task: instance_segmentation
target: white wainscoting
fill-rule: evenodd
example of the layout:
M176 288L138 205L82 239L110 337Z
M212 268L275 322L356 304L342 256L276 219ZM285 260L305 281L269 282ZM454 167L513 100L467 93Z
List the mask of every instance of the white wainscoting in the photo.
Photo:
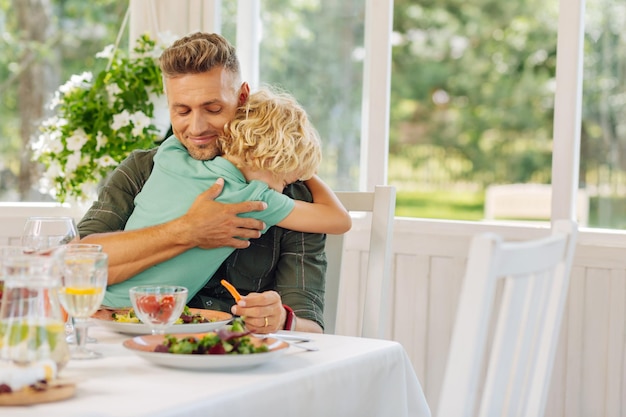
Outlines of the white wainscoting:
M626 416L626 237L622 234L584 229L580 231L572 275L569 299L562 328L546 415L552 417L577 417ZM509 226L494 222L476 223L397 218L395 222L392 286L389 303L391 307L387 337L403 344L423 385L429 403L435 414L470 239L476 233L493 230L508 239L525 239L546 234L548 225ZM346 239L341 292L342 305L337 333L355 334L359 315L349 301L360 292L359 277L367 260L367 231L357 223Z
M553 417L626 417L626 236L620 233L581 229L572 274L569 300L563 324L546 416ZM476 232L491 231L501 234L507 239L525 239L548 234L547 224L510 225L494 222L461 222L397 218L394 227L392 286L388 301L390 308L387 337L403 344L423 385L429 403L435 412L470 239ZM337 333L356 334L360 314L351 300L363 295L359 285L367 260L368 229L357 219L347 236L342 271L341 300ZM4 205L0 206L0 245L15 241L27 215L77 215L71 208L45 205Z
M81 218L86 208L76 205L41 202L43 203L27 202L11 202L13 203L0 202L0 245L18 245L25 221L29 216L67 216L72 217L77 221Z

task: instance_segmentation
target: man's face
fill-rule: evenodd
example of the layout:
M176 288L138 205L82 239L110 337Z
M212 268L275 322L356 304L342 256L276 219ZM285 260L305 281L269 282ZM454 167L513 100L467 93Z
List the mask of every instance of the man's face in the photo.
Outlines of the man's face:
M232 119L240 102L246 101L249 90L245 82L238 91L234 86L233 74L219 67L205 73L190 74L179 77L165 79L165 89L167 96L173 132L194 159L201 160L209 160L218 155L217 138L223 131L224 125Z

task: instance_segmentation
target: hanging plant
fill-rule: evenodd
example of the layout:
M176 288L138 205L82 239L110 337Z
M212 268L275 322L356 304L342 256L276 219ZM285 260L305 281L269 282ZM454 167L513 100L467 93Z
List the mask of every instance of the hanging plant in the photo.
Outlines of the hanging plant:
M91 72L74 75L56 91L49 107L55 111L54 115L41 123L40 128L41 133L32 147L35 160L43 164L47 168L40 181L42 191L50 193L61 203L69 199L82 200L93 197L91 190L115 167L135 149L144 149L154 146L156 141L161 140L164 133L159 125L163 120L151 120L155 114L155 103L163 93L162 79L157 60L165 45L159 45L147 35L142 35L130 55L110 44L95 57L110 60L107 68L94 76Z

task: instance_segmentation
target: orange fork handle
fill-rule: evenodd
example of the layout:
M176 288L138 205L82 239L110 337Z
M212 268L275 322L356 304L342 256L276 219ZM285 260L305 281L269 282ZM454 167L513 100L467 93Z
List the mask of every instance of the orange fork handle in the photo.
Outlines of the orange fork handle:
M234 286L226 280L222 279L221 283L229 292L233 297L236 303L237 302L241 299L241 296Z

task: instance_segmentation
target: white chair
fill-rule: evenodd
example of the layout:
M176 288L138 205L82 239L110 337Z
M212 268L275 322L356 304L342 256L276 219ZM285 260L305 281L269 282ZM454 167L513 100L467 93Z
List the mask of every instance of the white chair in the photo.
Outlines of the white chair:
M517 219L523 221L549 221L551 214L552 200L552 184L523 183L515 184L493 184L488 186L485 193L484 216L485 220ZM579 226L587 226L589 214L589 196L586 189L577 189L576 198L576 218Z
M390 305L385 305L386 296L388 292L391 270L393 223L396 201L396 192L394 186L376 186L374 192L337 192L336 194L349 212L366 212L367 219L371 219L371 232L369 242L369 252L366 276L364 304L359 307L363 309L362 323L360 336L378 338L384 338L384 325ZM327 235L326 252L328 263L326 278L326 287L324 317L326 333L335 333L339 301L340 282L344 235Z
M577 225L568 219L554 222L550 236L530 241L518 242L503 242L500 237L489 233L478 235L472 240L452 336L445 374L436 412L437 417L506 416L543 417L560 327L569 286L569 278L577 234Z

